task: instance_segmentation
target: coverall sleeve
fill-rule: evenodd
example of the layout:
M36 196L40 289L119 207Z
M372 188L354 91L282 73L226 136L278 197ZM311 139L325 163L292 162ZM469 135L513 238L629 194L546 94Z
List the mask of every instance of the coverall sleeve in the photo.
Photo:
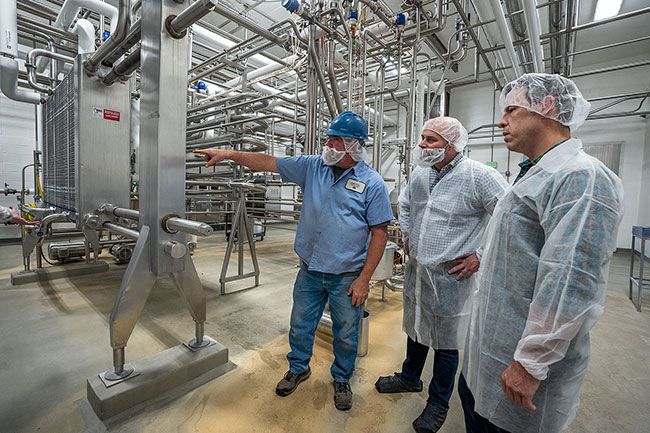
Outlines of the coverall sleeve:
M400 226L402 233L402 237L405 242L409 239L410 215L410 189L411 181L409 181L400 195L398 199L399 221Z
M614 250L618 225L622 216L622 192L617 184L603 176L598 180L592 171L573 172L544 193L546 204L537 204L540 220L546 239L541 251L533 295L524 332L517 345L514 357L530 374L539 380L546 379L551 365L563 359L573 338L580 332L588 332L602 315L609 261ZM523 268L521 272L534 272Z
M481 180L479 183L479 193L480 199L485 210L492 216L495 207L499 199L505 194L508 184L500 173L494 169L489 167L484 167L487 169L482 173Z

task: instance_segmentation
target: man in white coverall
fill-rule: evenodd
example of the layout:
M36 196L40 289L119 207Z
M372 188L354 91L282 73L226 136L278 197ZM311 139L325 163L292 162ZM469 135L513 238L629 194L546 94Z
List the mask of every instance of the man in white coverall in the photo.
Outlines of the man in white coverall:
M471 295L475 290L471 276L480 267L476 252L487 222L498 200L508 187L505 180L495 169L461 155L468 140L468 133L456 118L440 117L428 120L423 126L421 142L415 152L416 167L399 201L399 218L410 259L407 265L403 295L404 301L403 327L408 337L406 355L401 371L392 376L380 377L375 386L380 393L417 392L422 390L421 374L430 348L434 349L433 377L429 386L427 403L422 413L412 424L416 432L437 432L445 421L459 360L459 350L464 342L471 305Z
M478 296L474 303L458 388L464 410L467 432L555 433L564 430L575 416L579 400L579 390L585 375L590 354L589 331L602 315L610 260L616 244L616 234L623 212L623 191L620 179L603 164L583 151L581 141L570 136L586 119L590 106L573 82L559 75L541 74L526 74L504 87L499 101L504 115L499 123L508 149L525 155L528 159L520 164L521 172L498 204L488 226L483 244L485 248L478 277Z

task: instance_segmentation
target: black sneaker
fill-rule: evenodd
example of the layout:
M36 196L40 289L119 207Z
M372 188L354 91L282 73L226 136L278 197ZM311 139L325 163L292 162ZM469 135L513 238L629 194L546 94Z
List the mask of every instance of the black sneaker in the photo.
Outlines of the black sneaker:
M349 382L343 382L333 381L334 391L334 397L335 407L339 410L343 411L348 410L352 407L352 399L353 395L350 387Z
M413 421L412 426L417 433L436 433L442 426L446 418L448 410L439 406L435 406L428 403L420 416Z
M414 383L404 380L400 373L395 372L393 376L383 376L378 379L375 384L375 387L379 393L393 393L416 392L422 392L423 386L421 379Z
M276 387L276 394L280 396L287 396L291 394L297 387L302 381L306 380L310 376L311 372L308 366L307 370L301 373L294 373L289 370L285 374L283 378L278 383Z

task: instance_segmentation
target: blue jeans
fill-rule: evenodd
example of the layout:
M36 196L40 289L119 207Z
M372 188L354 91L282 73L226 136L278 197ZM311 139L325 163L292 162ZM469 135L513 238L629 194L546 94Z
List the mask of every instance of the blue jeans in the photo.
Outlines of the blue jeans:
M434 350L433 376L428 389L428 395L427 404L429 404L447 409L450 408L448 404L452 394L456 372L458 366L459 354L458 350L439 350ZM429 347L413 340L407 336L407 355L402 367L401 375L403 379L412 383L419 381L423 369L428 355Z
M464 414L466 429L466 433L508 433L507 431L496 426L475 412L475 401L470 389L468 387L465 379L462 373L459 378L458 391L462 405Z
M348 294L348 290L353 281L357 278L358 274L337 275L307 270L303 264L296 278L293 291L293 306L291 316L289 339L291 350L287 356L290 366L290 370L295 373L303 373L308 367L312 353L316 329L321 318L326 303L329 302L331 318L333 325L333 342L334 362L331 367L331 374L335 381L345 382L350 380L354 371L358 346L359 326L363 311L363 306L353 307L351 298Z

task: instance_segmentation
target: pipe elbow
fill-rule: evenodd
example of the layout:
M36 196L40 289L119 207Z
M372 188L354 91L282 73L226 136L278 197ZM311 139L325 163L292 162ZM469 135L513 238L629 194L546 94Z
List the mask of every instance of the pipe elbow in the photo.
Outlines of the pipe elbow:
M17 83L18 77L18 64L16 60L5 57L0 57L0 89L5 96L16 101L37 104L41 103L42 99L40 94L33 92L18 89Z

